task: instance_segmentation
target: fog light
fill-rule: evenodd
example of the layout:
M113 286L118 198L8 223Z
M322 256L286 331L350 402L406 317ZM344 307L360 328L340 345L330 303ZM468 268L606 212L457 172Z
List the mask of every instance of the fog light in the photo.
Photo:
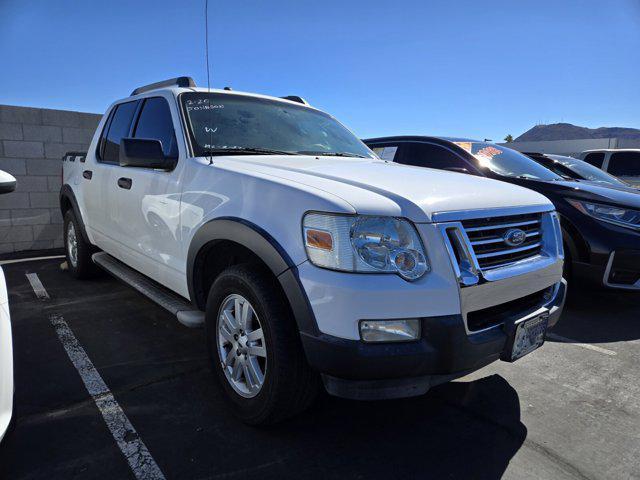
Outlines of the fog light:
M419 319L402 319L400 320L364 320L360 322L360 334L363 341L368 342L399 342L416 340L420 338L420 323Z

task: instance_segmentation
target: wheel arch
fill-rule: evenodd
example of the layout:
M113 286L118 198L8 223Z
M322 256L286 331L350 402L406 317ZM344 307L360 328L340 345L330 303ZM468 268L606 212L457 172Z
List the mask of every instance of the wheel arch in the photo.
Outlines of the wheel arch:
M563 241L566 247L568 247L570 257L572 261L587 261L589 252L589 248L587 243L582 236L577 228L564 216L560 215L562 234L563 232Z
M287 300L301 332L312 334L318 334L317 324L307 296L299 279L297 266L277 240L266 231L254 223L235 217L222 217L203 224L194 235L189 247L187 259L187 280L189 295L194 305L204 310L209 288L215 278L207 274L207 269L213 260L211 256L213 248L220 247L220 253L222 257L230 251L244 259L250 258L258 260L263 266L271 272L278 281L282 291ZM218 273L222 268L224 261L213 270Z
M80 227L82 237L86 243L91 244L88 236L86 230L77 200L71 187L67 184L62 186L59 197L60 208L63 219L67 211L72 210L74 213Z

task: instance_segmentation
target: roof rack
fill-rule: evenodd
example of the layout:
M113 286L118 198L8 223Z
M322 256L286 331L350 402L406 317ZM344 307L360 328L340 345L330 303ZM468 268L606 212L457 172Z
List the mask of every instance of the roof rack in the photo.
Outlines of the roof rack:
M303 98L299 96L295 95L289 95L291 96L286 96L280 97L280 98L299 103L309 106L310 106L308 102Z
M190 77L184 76L174 78L154 83L140 87L136 88L131 94L131 96L157 89L164 87L172 86L176 86L184 88L190 88L196 87L194 80Z

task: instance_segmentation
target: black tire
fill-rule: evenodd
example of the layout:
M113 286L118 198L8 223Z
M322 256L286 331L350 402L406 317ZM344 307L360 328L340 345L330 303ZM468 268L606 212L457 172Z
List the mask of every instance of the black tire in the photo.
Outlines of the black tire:
M63 234L65 253L68 269L72 276L79 279L84 279L91 278L97 275L99 271L97 266L92 261L91 256L96 250L92 245L85 241L81 232L80 225L73 210L71 209L65 213L64 220L64 227ZM70 225L73 225L73 231L75 232L76 244L76 260L72 262L71 249L69 242Z
M259 267L245 264L230 267L220 274L211 287L207 302L205 331L212 368L227 401L235 415L249 425L270 425L295 415L308 408L316 397L320 381L318 375L309 367L304 354L296 324L283 294L275 285L275 280L271 274ZM262 386L256 396L247 399L236 392L225 375L218 350L217 332L219 317L218 313L225 300L232 294L240 295L249 301L259 319L264 334L267 366Z
M15 408L16 410L15 395L15 391L14 391L12 407L12 416L5 432L2 442L0 442L0 453L2 453L3 445L6 445L10 436L12 435L15 430L16 426L16 421L17 423Z

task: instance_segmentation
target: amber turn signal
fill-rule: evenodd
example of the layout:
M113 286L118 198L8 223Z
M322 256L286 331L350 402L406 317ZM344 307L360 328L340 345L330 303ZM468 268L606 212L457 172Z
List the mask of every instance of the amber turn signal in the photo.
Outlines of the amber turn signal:
M331 233L326 231L315 229L306 229L306 245L309 247L330 251L333 249L333 239Z

